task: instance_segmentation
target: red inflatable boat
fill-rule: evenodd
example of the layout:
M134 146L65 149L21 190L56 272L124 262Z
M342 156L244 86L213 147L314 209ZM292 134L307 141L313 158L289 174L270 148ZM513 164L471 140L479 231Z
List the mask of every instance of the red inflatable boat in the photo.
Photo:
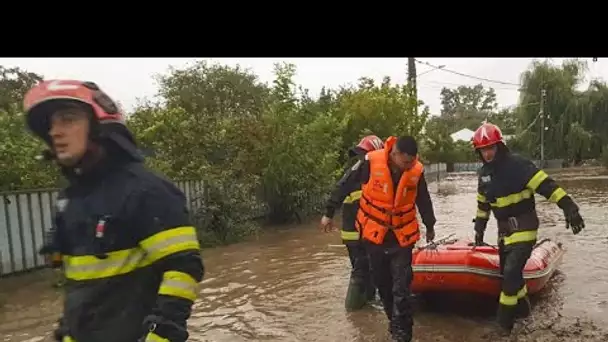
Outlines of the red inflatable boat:
M412 287L412 293L439 292L467 292L485 294L495 296L500 294L500 282L502 277L500 273L498 251L496 247L490 246L483 246L475 247L470 245L470 241L460 239L444 240L434 245L414 249L413 260L414 277ZM529 293L533 294L541 290L553 274L562 258L564 251L560 243L556 243L547 238L537 243L524 269L524 275Z

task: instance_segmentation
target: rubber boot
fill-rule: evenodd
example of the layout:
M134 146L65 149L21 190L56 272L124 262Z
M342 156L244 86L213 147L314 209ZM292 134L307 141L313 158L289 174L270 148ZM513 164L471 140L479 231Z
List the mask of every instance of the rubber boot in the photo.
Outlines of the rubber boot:
M399 342L409 342L412 340L413 322L412 317L405 317L401 318L398 322L393 315L393 319L391 319L389 327L389 331L393 340Z
M503 336L509 336L513 328L515 320L515 314L516 306L507 306L499 304L498 308L497 317L497 322L499 329L499 333Z
M401 328L395 327L389 327L389 331L394 342L411 342L412 338L412 336L411 329L409 332Z
M525 318L529 316L531 312L531 304L529 299L528 296L526 296L518 300L518 303L516 309L516 318Z
M411 342L412 340L412 336L410 335L404 336L406 335L401 336L401 335L399 336L393 336L393 341L396 342Z
M375 286L371 280L371 279L366 282L366 291L367 301L370 302L374 300L375 300L377 291Z
M345 309L350 312L361 309L367 302L367 298L366 286L360 281L356 279L350 278L349 284L345 300Z

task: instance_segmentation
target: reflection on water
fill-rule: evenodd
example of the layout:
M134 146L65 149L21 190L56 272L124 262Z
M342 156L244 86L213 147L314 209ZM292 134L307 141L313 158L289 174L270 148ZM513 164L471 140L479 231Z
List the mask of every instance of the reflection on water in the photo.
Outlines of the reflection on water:
M341 243L338 234L320 234L316 228L316 221L306 225L261 236L260 240L204 251L207 277L200 288L200 299L195 303L190 321L191 341L388 341L386 318L377 304L353 313L345 313L344 299L349 271L349 262L344 248L328 246ZM565 170L553 174L575 198L587 223L586 231L577 236L566 230L560 209L539 197L538 209L542 225L541 237L551 237L562 242L567 250L560 269L544 291L534 298L534 315L516 326L519 341L607 341L608 334L598 327L608 323L608 266L604 263L608 256L608 242L604 228L608 213L604 207L608 201L608 176L596 171L584 172ZM48 271L0 281L0 341L41 341L48 336L60 308L60 295L49 286ZM415 335L417 341L501 341L494 334L492 323L495 302L482 298L436 296L416 299ZM438 237L451 233L472 237L472 219L475 209L476 179L474 173L458 173L430 186L438 219L436 229ZM486 241L493 241L496 237L493 219L489 226Z

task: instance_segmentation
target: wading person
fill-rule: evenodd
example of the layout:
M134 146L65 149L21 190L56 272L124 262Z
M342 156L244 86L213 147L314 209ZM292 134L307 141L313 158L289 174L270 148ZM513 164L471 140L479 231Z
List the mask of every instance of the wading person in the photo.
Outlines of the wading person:
M376 290L371 279L369 261L364 247L361 242L360 235L355 226L355 221L361 195L361 184L357 182L348 182L350 175L364 160L366 153L383 148L384 144L382 140L373 134L363 138L358 145L348 150L349 156L353 161L351 166L346 169L343 176L338 183L327 202L325 215L321 218L321 226L327 231L332 230L333 226L332 220L336 210L342 206L342 221L341 238L348 251L352 269L345 304L346 309L350 311L362 308L367 302L375 297Z
M365 161L354 167L347 180L342 183L341 187L350 188L350 184L361 184L362 192L355 224L361 236L369 257L373 280L378 290L386 314L389 321L389 329L394 340L401 342L409 342L412 338L413 321L410 300L410 286L413 278L412 265L412 249L420 237L419 223L416 216L417 207L426 228L426 241L434 240L434 226L436 221L432 204L424 176L424 169L417 156L418 152L417 144L412 136L388 138L383 149L370 152L365 156Z
M479 245L483 244L484 234L491 210L497 220L499 243L500 266L503 279L497 315L497 320L503 333L509 334L513 327L516 316L528 316L530 309L526 286L523 276L523 270L536 242L539 221L535 208L534 194L538 193L557 205L563 210L568 228L570 226L574 234L578 234L585 226L577 205L558 184L542 170L536 167L531 161L510 153L504 142L502 134L498 127L489 123L484 123L474 132L473 145L483 163L479 173L477 203L477 213L475 217L475 243Z
M62 257L66 280L63 315L54 334L57 341L100 342L125 342L146 341L185 342L188 338L186 323L197 293L197 283L201 281L204 271L195 229L190 223L183 193L169 182L157 176L144 167L132 135L125 125L123 116L113 101L93 83L69 80L40 82L26 94L24 104L28 127L50 147L47 156L55 160L69 184L58 196L53 244Z

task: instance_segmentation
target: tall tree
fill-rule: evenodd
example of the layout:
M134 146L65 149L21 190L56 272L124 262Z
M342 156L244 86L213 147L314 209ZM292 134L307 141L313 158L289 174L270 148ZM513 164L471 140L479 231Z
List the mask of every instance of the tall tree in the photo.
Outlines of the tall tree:
M471 117L483 118L497 108L496 94L493 88L486 89L482 84L472 86L460 86L455 89L443 88L440 94L442 107L441 112L442 117L448 119L461 119Z
M589 146L590 135L587 127L580 124L590 115L589 108L581 107L583 95L577 88L584 79L587 66L585 62L574 59L565 61L561 66L557 66L547 61L542 62L536 61L532 63L529 69L523 73L521 77L522 89L518 111L522 134L521 138L525 149L534 157L538 157L540 153L540 130L544 129L544 142L545 158L565 158L571 160L580 159L584 152ZM543 90L547 91L544 106L544 121L539 116L539 107ZM540 127L543 122L545 127Z

